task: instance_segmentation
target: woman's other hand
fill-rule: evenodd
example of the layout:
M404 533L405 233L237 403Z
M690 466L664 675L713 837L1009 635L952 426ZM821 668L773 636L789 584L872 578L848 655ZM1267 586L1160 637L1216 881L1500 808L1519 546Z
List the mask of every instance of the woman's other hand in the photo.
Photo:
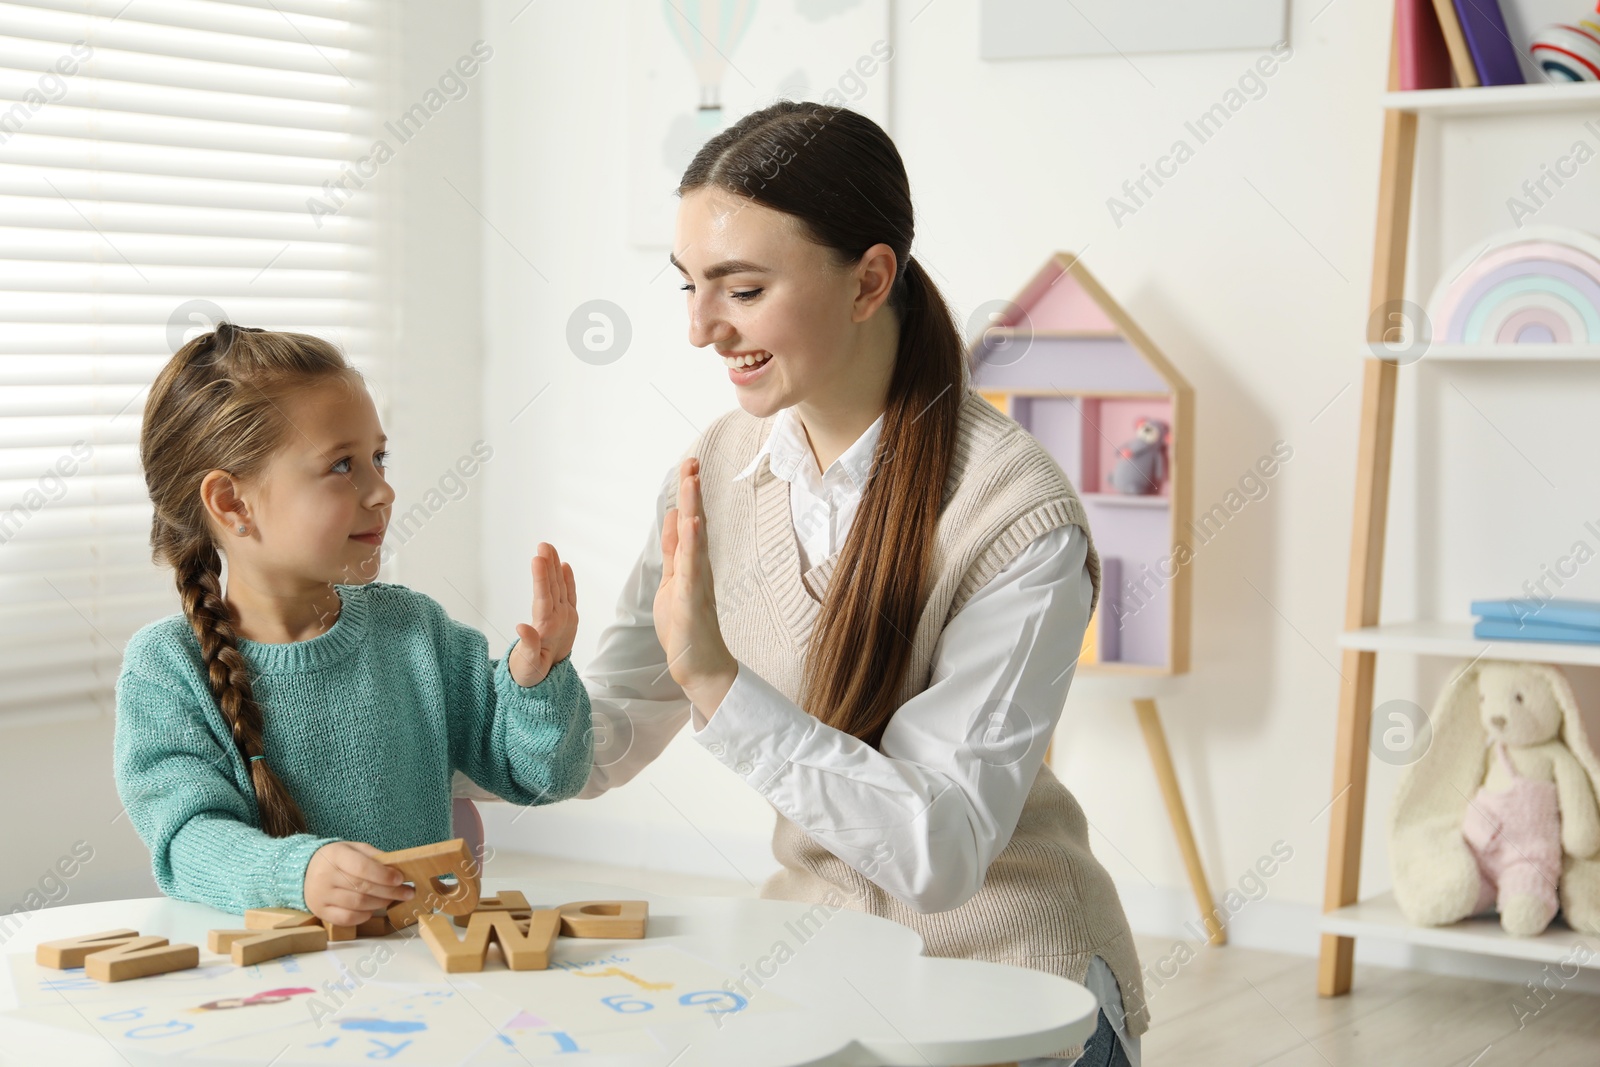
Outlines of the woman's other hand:
M685 459L679 470L678 506L667 511L662 529L662 579L655 598L653 614L658 637L666 654L670 674L707 719L712 716L737 676L738 664L723 641L718 621L708 546L708 534L700 486L698 458Z

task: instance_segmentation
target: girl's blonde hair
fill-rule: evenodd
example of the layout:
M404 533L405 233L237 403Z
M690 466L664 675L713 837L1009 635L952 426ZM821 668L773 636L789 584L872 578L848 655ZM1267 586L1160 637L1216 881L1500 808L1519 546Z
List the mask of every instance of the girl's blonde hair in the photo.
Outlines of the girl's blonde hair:
M359 375L336 346L320 338L292 332L276 332L222 322L213 332L198 336L178 350L153 383L144 411L139 454L154 511L151 534L154 561L172 567L185 615L199 643L214 699L250 772L263 831L278 838L306 831L305 819L297 803L263 757L262 714L255 701L232 610L223 598L219 549L199 491L207 472L221 469L241 483L260 475L291 429L280 402L292 392L331 379L357 380Z

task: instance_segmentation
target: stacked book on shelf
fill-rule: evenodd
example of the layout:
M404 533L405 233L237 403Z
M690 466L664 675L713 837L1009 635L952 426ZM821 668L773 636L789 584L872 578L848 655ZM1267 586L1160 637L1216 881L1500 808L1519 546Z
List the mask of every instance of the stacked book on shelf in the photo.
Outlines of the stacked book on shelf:
M1401 90L1524 84L1526 80L1518 59L1518 48L1527 49L1533 42L1517 39L1527 33L1517 18L1509 29L1503 6L1515 9L1516 0L1396 0L1396 30Z
M1529 598L1511 598L1502 600L1476 600L1471 602L1471 611L1477 617L1472 635L1478 639L1547 641L1571 643L1600 644L1600 601L1556 598L1541 601Z

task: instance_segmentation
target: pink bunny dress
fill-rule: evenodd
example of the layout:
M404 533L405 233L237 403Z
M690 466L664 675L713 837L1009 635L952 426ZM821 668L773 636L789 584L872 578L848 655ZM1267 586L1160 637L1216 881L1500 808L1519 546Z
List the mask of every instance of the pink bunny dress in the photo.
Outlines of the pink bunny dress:
M1510 788L1500 793L1481 786L1469 804L1463 822L1463 836L1475 856L1481 877L1476 912L1486 911L1494 904L1503 912L1509 898L1521 894L1533 897L1548 909L1547 921L1555 915L1559 906L1558 888L1562 857L1558 795L1555 783L1518 776L1503 741L1494 744L1498 759L1513 781Z

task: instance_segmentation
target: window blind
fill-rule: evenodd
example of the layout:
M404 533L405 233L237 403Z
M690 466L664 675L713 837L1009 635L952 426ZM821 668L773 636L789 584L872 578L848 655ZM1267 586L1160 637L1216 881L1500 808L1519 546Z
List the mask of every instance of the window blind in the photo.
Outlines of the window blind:
M376 339L372 193L350 180L351 167L373 144L382 57L372 0L37 0L0 4L0 724L108 713L124 644L139 626L180 609L170 571L149 561L150 508L138 462L137 442L148 385L176 347L223 316L241 324L316 333L340 344L357 364L370 371Z

